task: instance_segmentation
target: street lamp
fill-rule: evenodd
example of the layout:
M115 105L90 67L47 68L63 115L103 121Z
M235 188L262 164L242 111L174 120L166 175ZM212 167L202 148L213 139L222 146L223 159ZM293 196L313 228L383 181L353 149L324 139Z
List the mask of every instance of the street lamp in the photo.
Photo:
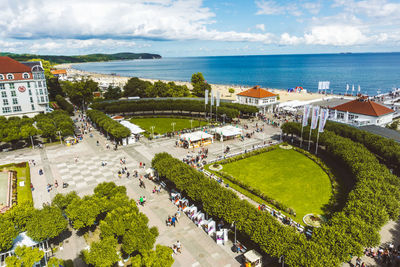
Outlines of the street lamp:
M150 127L152 131L152 138L154 138L154 130L155 126L152 126Z
M174 126L177 124L174 122L172 122L171 125L173 129L173 133L174 131Z
M235 246L237 242L236 237L236 225L235 221L233 221L231 227L233 226L234 228L234 244Z
M223 125L225 125L225 120L226 114L222 114L223 120Z
M193 121L191 118L190 122L191 124L191 128L192 130L192 125Z
M62 131L57 131L57 132L59 136L60 143L62 146L61 132Z
M33 150L34 148L33 138L34 137L30 136L32 147Z

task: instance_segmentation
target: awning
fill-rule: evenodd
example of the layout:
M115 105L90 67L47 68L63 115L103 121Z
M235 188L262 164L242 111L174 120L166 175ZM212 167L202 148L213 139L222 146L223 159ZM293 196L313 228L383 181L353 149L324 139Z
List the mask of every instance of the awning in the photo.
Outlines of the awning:
M215 128L210 130L211 132L216 133L223 136L227 137L240 135L242 134L242 130L241 128L237 128L230 125L227 125L227 126Z
M188 133L181 135L180 138L182 140L190 141L191 142L195 142L204 139L212 139L213 136L207 133L200 131L195 131L197 132Z
M133 134L139 134L144 132L146 131L142 129L138 126L130 122L125 120L121 120L120 123L124 126L128 128L131 132Z

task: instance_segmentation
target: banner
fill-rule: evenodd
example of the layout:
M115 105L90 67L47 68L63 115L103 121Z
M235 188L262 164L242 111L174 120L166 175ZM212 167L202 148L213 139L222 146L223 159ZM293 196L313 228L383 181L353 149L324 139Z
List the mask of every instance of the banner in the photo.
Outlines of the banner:
M304 127L308 125L308 120L311 107L312 106L306 105L304 106L303 119L302 126Z
M316 129L317 127L319 115L319 106L314 106L312 110L311 128L312 129Z
M220 91L217 91L216 96L217 94L216 99L216 106L219 107L220 105Z
M211 106L215 105L214 104L214 90L211 90L211 99L210 103L211 101Z
M329 115L329 110L327 109L321 109L319 123L319 127L318 131L321 132L325 131L324 130L325 125L328 117Z
M205 105L209 104L208 103L208 96L209 92L207 88L205 91Z

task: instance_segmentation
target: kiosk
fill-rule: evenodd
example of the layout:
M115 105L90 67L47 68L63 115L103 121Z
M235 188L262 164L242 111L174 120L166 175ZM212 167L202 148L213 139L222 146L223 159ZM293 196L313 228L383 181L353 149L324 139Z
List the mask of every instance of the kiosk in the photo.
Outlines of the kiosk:
M248 267L261 267L262 265L262 257L258 252L254 250L247 251L249 252L244 253L245 266Z

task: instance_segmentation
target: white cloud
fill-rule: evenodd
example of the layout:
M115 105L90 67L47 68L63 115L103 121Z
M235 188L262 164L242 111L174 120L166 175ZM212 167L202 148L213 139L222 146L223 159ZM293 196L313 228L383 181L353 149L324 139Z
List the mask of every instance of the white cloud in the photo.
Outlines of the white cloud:
M258 24L254 27L257 29L262 30L260 31L265 31L265 25L263 24Z
M319 13L321 9L321 3L319 2L306 2L305 4L304 2L302 6L306 9L312 14L315 15Z
M363 0L359 1L349 0L335 0L334 6L340 6L344 7L348 11L355 13L362 13L370 17L383 18L393 19L395 18L400 19L400 2L390 2L386 0Z
M300 37L292 36L288 33L283 33L280 37L280 39L279 44L284 45L297 45L304 42L304 38Z
M277 2L272 0L256 0L255 3L259 10L255 13L258 15L273 15L290 14L294 16L301 16L303 12L301 12L296 4L281 5Z
M353 26L345 25L327 25L325 26L316 26L311 29L311 32L305 34L304 39L306 44L319 45L349 46L355 45L364 44L370 39L363 34L359 28Z

